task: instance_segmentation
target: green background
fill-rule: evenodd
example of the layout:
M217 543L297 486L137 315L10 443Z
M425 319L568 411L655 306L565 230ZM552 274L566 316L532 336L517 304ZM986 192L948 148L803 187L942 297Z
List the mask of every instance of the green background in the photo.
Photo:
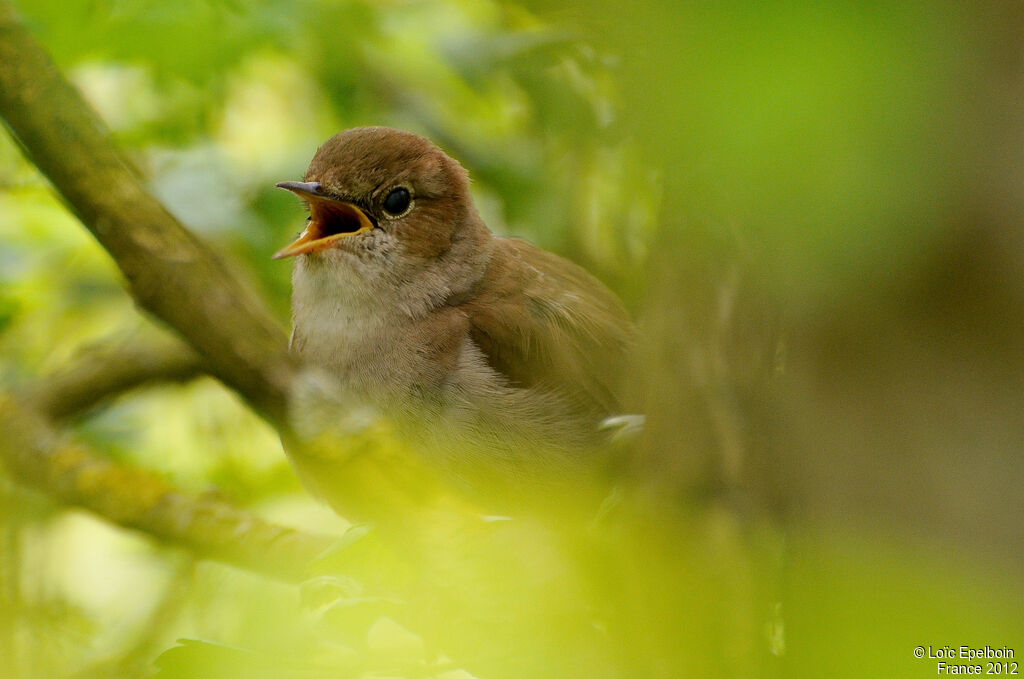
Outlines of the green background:
M269 257L301 227L302 210L273 182L299 178L318 144L339 129L368 123L403 127L431 137L470 170L477 206L494 232L524 237L584 265L620 294L645 333L634 397L649 419L642 470L664 499L696 517L678 539L722 548L695 556L683 572L639 574L663 578L668 600L693 607L681 616L652 607L640 647L654 655L635 676L934 676L935 661L914 659L914 646L1007 646L1024 652L1024 185L1024 18L1016 3L642 3L354 2L33 0L16 5L36 37L106 121L153 191L183 223L227 256L287 324L290 267ZM133 676L181 636L293 651L310 642L289 588L178 552L0 479L0 677ZM0 141L0 378L5 389L21 389L89 348L155 329L135 308L111 262L5 135ZM340 530L345 523L303 493L283 456L277 435L217 382L206 379L132 392L75 421L76 434L116 460L152 469L185 490L218 492L275 520L312 530ZM383 631L383 646L401 654L402 633ZM730 571L744 573L755 596L734 587ZM734 536L750 549L739 556L727 548Z

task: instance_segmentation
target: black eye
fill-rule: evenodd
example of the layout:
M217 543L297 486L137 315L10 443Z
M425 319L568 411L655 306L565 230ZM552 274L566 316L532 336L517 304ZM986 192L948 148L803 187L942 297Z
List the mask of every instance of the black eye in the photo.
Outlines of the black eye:
M409 191L404 187L398 187L391 190L383 201L383 207L386 212L393 216L401 215L408 209L411 201L411 196Z

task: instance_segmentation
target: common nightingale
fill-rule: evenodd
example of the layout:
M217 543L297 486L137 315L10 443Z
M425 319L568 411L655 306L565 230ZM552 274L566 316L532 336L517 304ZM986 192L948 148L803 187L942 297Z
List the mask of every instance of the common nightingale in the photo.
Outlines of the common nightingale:
M276 184L302 198L310 212L304 231L274 258L294 257L291 350L305 364L334 379L334 417L365 406L387 418L423 459L424 465L464 489L516 499L530 487L542 493L585 472L606 433L600 423L621 411L618 381L629 354L635 328L617 297L581 267L520 239L495 236L482 221L471 198L467 170L431 142L415 134L380 126L345 130L326 141L316 152L302 180ZM297 460L300 474L337 506L353 511L335 496L326 478L343 472Z

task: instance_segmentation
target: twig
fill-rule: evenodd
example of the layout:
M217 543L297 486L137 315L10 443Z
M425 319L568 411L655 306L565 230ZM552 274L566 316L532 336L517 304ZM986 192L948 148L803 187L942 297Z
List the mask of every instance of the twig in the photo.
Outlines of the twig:
M212 373L242 395L261 414L279 427L285 423L287 385L291 374L284 333L258 298L235 278L221 260L173 218L165 208L143 188L136 172L115 148L104 124L63 76L6 2L0 2L0 114L28 158L46 175L66 203L114 259L128 281L135 302L174 328L207 360Z
M205 367L198 355L180 341L164 336L159 341L134 339L111 346L89 348L70 366L35 382L24 396L25 405L54 420L64 419L86 411L107 399L134 388L150 383L165 381L183 382L203 374Z
M96 457L81 445L69 443L38 413L21 406L11 396L0 396L0 460L19 482L38 488L62 503L87 509L118 525L143 531L164 542L184 547L200 556L213 559L284 581L299 582L308 576L308 567L336 541L332 537L305 533L269 523L222 500L186 495L148 472L114 464Z

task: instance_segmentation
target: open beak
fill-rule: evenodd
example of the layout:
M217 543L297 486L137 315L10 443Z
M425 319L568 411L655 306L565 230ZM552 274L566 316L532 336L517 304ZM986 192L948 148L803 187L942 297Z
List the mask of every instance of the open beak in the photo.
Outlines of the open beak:
M319 182L301 182L287 181L278 183L276 187L291 191L309 204L310 210L310 218L305 229L296 240L274 254L272 259L280 259L297 255L316 252L329 248L336 242L344 238L368 231L374 226L369 217L358 207L350 203L337 200L324 195Z

